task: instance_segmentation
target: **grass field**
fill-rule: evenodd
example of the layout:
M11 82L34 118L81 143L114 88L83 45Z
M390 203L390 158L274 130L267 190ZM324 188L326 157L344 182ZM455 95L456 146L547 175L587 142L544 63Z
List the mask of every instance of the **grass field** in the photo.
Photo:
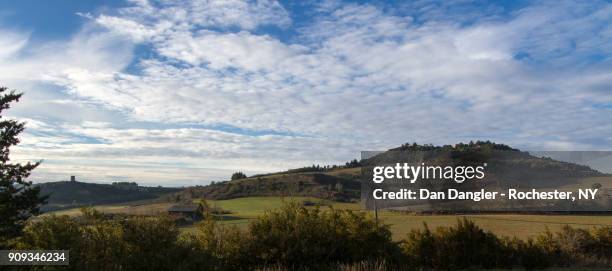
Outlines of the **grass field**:
M544 232L547 228L554 232L566 225L578 228L590 228L600 226L612 226L612 216L574 215L538 215L504 214L466 215L417 215L386 211L379 211L379 219L384 223L390 225L395 239L399 240L405 237L410 230L422 228L425 222L431 229L441 226L449 226L455 224L458 219L464 217L470 218L480 226L497 234L524 239ZM298 197L251 197L207 202L212 206L219 207L232 213L218 217L220 224L246 227L251 220L263 214L267 210L275 209L281 206L283 202L292 201L300 202L307 200L325 205L329 205L337 209L360 210L360 205L356 203L346 203L332 202L314 198ZM140 215L152 215L166 212L173 203L139 203L133 204L94 206L97 210L107 213L122 213ZM55 212L55 214L75 215L79 213L78 208ZM186 232L194 230L196 226L189 226L181 229Z
M153 215L167 212L168 208L175 204L169 203L142 203L125 203L121 204L101 205L93 206L95 209L104 213L121 213L135 215ZM60 215L64 215L73 216L77 215L81 213L80 208L75 208L73 209L69 209L45 213L45 215L51 214Z
M612 216L587 216L565 215L532 215L510 214L472 215L416 215L402 214L390 212L383 212L380 216L384 223L390 224L395 239L402 239L412 229L422 228L424 222L432 229L441 226L447 226L455 224L458 219L466 217L472 220L483 229L491 231L499 235L525 239L544 232L547 228L553 232L558 231L565 225L569 225L576 228L590 228L600 226L612 226Z
M390 225L395 239L402 239L411 229L419 229L423 227L423 223L427 223L430 228L453 225L459 219L465 217L473 220L480 226L497 234L525 239L543 232L548 229L554 232L559 230L565 225L580 228L590 228L598 226L612 226L612 216L551 215L492 214L488 215L417 215L386 211L380 211L379 218L382 222ZM232 212L229 219L219 222L223 224L234 224L240 227L248 224L249 220L258 216L268 209L278 208L285 200L304 200L321 201L317 199L296 197L283 199L275 197L253 197L219 201L215 202L217 206ZM358 203L348 203L328 202L322 201L323 204L331 203L332 208L340 209L361 210Z

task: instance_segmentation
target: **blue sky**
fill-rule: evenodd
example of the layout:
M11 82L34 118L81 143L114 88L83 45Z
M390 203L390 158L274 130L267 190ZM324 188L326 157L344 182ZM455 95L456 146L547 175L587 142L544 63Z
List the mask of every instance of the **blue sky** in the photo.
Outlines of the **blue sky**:
M44 163L31 178L38 182L62 180L76 174L81 180L102 182L132 180L145 184L190 185L225 179L236 169L251 174L285 169L316 163L340 163L358 157L360 151L388 149L406 142L449 144L474 140L491 140L530 150L612 150L612 62L612 4L604 1L420 1L409 2L327 1L133 1L57 1L43 6L40 1L7 1L0 3L0 84L26 92L25 98L8 113L29 123L27 130L12 157L19 161L44 159Z

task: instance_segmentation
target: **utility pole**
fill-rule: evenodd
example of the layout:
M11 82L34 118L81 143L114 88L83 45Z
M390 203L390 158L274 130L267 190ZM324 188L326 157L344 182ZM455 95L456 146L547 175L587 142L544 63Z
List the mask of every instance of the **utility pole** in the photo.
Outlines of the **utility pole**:
M375 221L377 229L379 224L378 221L378 207L377 209L376 199L372 199L374 200L375 218Z

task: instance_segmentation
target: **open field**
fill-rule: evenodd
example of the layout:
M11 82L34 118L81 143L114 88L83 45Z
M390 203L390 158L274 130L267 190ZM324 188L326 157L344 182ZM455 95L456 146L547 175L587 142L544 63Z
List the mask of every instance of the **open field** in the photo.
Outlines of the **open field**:
M553 232L558 231L565 225L569 225L575 228L590 228L598 226L612 226L612 216L590 216L568 215L532 215L510 214L472 215L418 215L404 214L389 212L382 212L380 216L383 222L390 225L395 239L402 239L412 229L418 229L423 227L423 223L427 223L430 229L442 226L447 226L455 224L458 219L465 217L472 220L483 229L491 231L499 235L526 239L544 232L547 228Z
M134 215L154 215L162 213L166 213L168 208L175 204L171 203L142 203L126 203L118 204L100 205L92 206L97 210L106 213L113 214L118 213ZM64 215L73 216L81 214L80 208L75 208L45 213L44 215L52 214L59 215Z
M387 211L380 211L379 218L382 222L390 225L395 239L402 239L411 229L419 229L423 227L423 223L427 223L431 229L442 226L454 225L458 219L465 217L473 220L480 226L497 234L524 239L544 232L547 228L554 232L560 230L565 224L577 228L589 228L597 226L612 226L612 216L550 215L495 214L471 215L421 215L409 214ZM233 224L240 227L248 225L249 220L261 214L267 209L279 207L282 203L283 199L271 197L273 198L246 198L218 201L218 206L226 210L232 211L231 218L220 222L223 224ZM360 210L360 206L356 203L345 203L331 202L332 207L338 209ZM302 200L307 198L292 198L296 200ZM309 199L315 201L321 201L317 199ZM368 212L373 216L373 212ZM267 207L261 210L263 206ZM329 202L321 202L324 204Z
M235 216L243 218L255 218L260 215L264 214L264 211L278 208L285 202L296 201L301 202L306 200L319 203L324 203L325 201L316 198L304 197L248 197L246 198L242 198L226 200L209 200L208 203L214 207L219 207L225 210L232 212L231 216Z
M552 231L559 231L565 224L577 228L590 228L600 226L612 226L612 216L580 215L537 215L515 214L496 214L442 215L418 215L387 211L379 211L379 219L384 223L390 225L395 239L402 239L411 229L419 229L423 227L423 223L427 223L431 229L441 226L447 226L455 224L457 219L464 217L471 219L483 228L500 235L525 239L543 232L548 228ZM307 200L324 205L329 205L337 209L360 210L359 203L343 203L327 201L315 198L299 197L251 197L227 200L207 201L212 207L219 207L232 213L218 217L220 224L246 227L251 220L261 215L266 211L280 207L285 201L302 201ZM152 215L166 212L173 203L141 203L137 204L109 205L95 206L97 210L107 213L121 213L139 215ZM75 215L79 213L78 209L53 212L59 215ZM183 227L183 231L193 231L195 226ZM324 206L319 208L329 208ZM368 212L373 216L373 212Z

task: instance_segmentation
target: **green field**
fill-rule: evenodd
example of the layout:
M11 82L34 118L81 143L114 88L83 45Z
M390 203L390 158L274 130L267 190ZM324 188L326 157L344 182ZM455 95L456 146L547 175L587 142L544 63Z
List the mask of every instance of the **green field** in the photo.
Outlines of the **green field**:
M395 239L402 239L410 230L422 228L424 222L431 228L454 225L459 218L467 217L471 219L484 229L489 230L497 234L507 236L514 236L523 239L542 233L547 228L554 232L566 225L578 228L589 228L601 226L612 226L612 216L574 215L541 215L507 214L461 215L422 215L408 214L389 211L379 211L379 219L384 223L390 225ZM360 210L360 205L356 203L343 203L327 201L315 198L297 197L250 197L227 200L207 201L212 206L221 208L232 213L217 217L220 224L246 227L251 220L263 214L267 210L275 209L281 206L283 202L292 201L300 202L307 200L324 205L318 208L326 209L328 205L338 209ZM144 215L151 215L163 213L173 204L169 203L131 204L98 206L94 208L106 213L120 213ZM78 209L54 212L59 214L75 215L79 213ZM194 230L195 226L182 227L183 232ZM368 212L372 217L374 212Z
M551 215L494 214L488 215L417 215L386 211L380 211L379 218L382 222L390 225L395 239L402 239L411 229L418 229L423 227L423 223L427 223L430 228L453 225L460 218L466 217L472 220L485 229L504 236L514 236L524 239L544 232L547 228L553 231L557 231L565 225L580 228L589 228L599 226L612 226L612 216ZM317 199L307 198L287 198L283 199L275 197L253 197L219 201L215 202L217 206L232 212L231 219L220 222L226 224L247 225L250 219L262 214L266 210L280 207L283 201L292 200L304 200L321 201ZM323 204L331 203L332 208L340 209L361 210L358 203L343 203L322 201ZM374 212L369 212L372 217Z
M242 198L227 200L220 200L216 201L210 200L207 202L214 207L219 207L232 213L231 216L236 216L244 218L255 218L258 216L263 214L267 210L275 209L282 206L283 202L297 201L300 202L307 200L319 203L324 202L320 199L304 197L248 197L246 198Z

